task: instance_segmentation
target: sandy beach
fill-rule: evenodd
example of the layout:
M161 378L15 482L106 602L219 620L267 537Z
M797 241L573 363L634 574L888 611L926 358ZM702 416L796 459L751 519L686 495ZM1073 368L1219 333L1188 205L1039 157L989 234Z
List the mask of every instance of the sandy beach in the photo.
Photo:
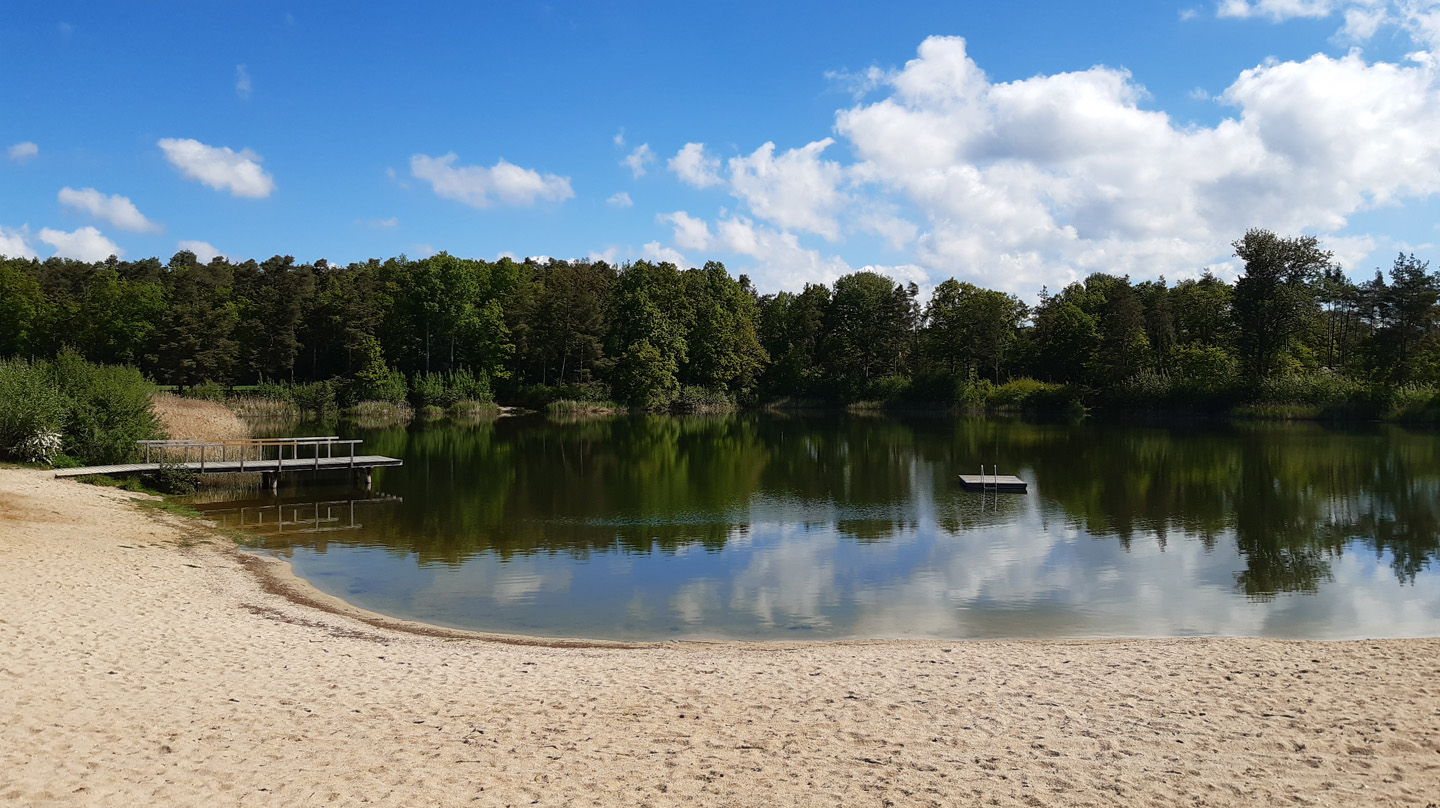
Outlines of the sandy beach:
M1440 801L1440 639L1322 643L1235 639L1062 642L881 642L802 644L681 643L634 647L552 647L410 632L328 601L287 598L280 562L254 560L202 525L136 506L132 493L54 480L44 471L0 470L0 802L9 805L812 805L816 806L1435 805Z

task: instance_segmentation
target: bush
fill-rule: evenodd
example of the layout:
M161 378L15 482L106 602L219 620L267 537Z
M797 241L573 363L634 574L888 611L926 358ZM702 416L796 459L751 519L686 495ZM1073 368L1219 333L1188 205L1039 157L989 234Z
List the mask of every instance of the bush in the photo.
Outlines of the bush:
M61 431L70 404L54 381L46 363L38 362L33 364L25 360L0 360L0 454L19 458L18 445L38 434Z
M66 438L66 453L84 458L91 463L104 464L123 462L136 454L136 441L157 438L161 433L160 424L152 408L153 385L134 367L89 364L74 353L65 353L56 359L54 365L57 382L71 402L64 430Z
M612 406L607 385L597 382L565 384L563 385L534 385L524 386L515 391L513 398L514 403L525 408L539 410L547 409L551 403L565 401Z
M0 453L13 457L31 456L50 442L41 436L58 432L63 452L81 462L95 464L123 462L136 452L135 441L160 437L159 424L151 408L152 384L135 368L89 364L73 352L62 353L53 363L18 360L0 361ZM60 454L43 448L53 461Z
M268 380L262 375L258 383L248 391L247 395L255 398L288 402L293 400L293 393L292 386L283 382Z
M198 486L198 473L180 464L162 463L158 470L146 476L147 482L151 488L165 494L181 495L194 493Z
M18 457L26 462L51 464L60 454L63 444L63 437L60 433L51 431L39 431L15 444L14 451Z
M449 392L454 398L453 403L463 401L488 402L493 400L490 379L483 371L478 374L473 374L467 370L462 369L451 374L445 380Z
M1081 408L1082 393L1079 389L1066 385L1042 382L1028 378L1020 378L994 388L988 394L987 405L996 408L1010 408L1041 412L1067 412Z
M861 391L859 398L866 401L875 401L884 402L897 400L907 396L911 388L911 381L908 376L892 375L869 380Z
M441 374L424 373L415 375L410 381L409 398L411 404L419 411L423 411L428 407L447 407L454 402L451 391L447 389L444 378Z
M185 397L210 401L218 403L224 403L226 396L226 390L224 386L217 382L206 380L198 384L192 385L185 393Z
M672 412L716 412L733 410L736 406L734 399L722 391L711 390L697 386L687 386L682 388L678 397L671 405Z
M329 380L304 384L291 385L290 390L292 399L296 407L304 413L312 414L316 418L325 419L333 417L338 413L337 392L338 384Z

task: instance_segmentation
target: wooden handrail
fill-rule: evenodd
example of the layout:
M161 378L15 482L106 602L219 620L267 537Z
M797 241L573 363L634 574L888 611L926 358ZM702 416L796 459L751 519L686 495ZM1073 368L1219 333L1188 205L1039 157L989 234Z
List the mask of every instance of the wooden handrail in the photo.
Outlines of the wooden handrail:
M226 439L211 441L188 439L169 439L137 440L136 444L145 448L146 463L150 460L151 450L181 449L187 462L191 448L199 448L200 463L205 464L205 448L220 448L222 462L229 448L258 448L262 450L272 446L277 448L277 469L283 462L283 449L288 446L292 451L292 459L297 459L300 446L315 447L315 465L318 469L319 452L321 445L326 448L327 457L333 457L333 447L337 444L350 446L350 454L353 459L355 445L362 443L361 439L341 439L337 436L311 436L305 437ZM242 450L240 459L242 466L246 459Z

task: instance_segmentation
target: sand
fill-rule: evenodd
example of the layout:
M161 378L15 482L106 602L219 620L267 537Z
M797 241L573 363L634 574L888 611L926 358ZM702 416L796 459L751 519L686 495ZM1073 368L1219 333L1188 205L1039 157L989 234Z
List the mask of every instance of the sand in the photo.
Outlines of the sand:
M280 562L250 562L225 539L182 519L135 507L130 493L50 479L45 472L0 469L0 803L15 805L712 805L917 806L1436 805L1440 800L1440 639L1320 643L1227 639L1066 642L882 642L802 644L683 643L633 647L550 647L411 633L282 597L283 575L256 574Z

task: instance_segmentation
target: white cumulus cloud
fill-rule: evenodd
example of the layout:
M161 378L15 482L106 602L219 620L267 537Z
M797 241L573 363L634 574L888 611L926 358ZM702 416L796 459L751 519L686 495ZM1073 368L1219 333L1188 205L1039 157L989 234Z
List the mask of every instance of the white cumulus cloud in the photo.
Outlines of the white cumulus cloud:
M645 259L655 263L670 263L682 269L691 267L681 253L656 241L645 243L642 249L642 255Z
M1221 0L1216 7L1216 16L1223 18L1259 18L1278 23L1293 18L1318 19L1339 15L1344 22L1338 32L1341 37L1363 42L1370 39L1386 26L1395 26L1418 44L1432 50L1440 47L1440 0Z
M168 161L188 179L196 180L209 187L219 190L227 190L235 197L260 198L268 197L275 187L273 177L260 167L262 158L247 148L237 152L227 147L213 147L192 139L165 138L158 142Z
M517 166L501 159L492 167L469 165L456 166L457 154L451 152L439 157L417 154L411 157L411 175L430 183L435 195L479 208L488 208L497 201L506 205L529 206L539 201L560 202L574 196L568 177L546 174Z
M681 181L694 187L702 189L719 185L722 181L719 175L720 162L719 158L706 155L703 143L693 142L686 144L667 164L668 169L677 175Z
M42 229L39 234L39 239L55 248L56 256L88 262L102 261L113 255L122 257L123 251L116 244L105 237L95 227L88 226L69 232L46 228Z
M646 166L656 159L653 151L647 142L635 149L621 161L621 165L627 167L632 171L633 177L638 179L646 173Z
M7 152L8 158L16 162L25 162L37 156L39 151L38 145L32 142L24 141L8 147Z
M743 208L708 220L684 211L660 215L677 250L727 251L754 262L749 273L765 286L795 289L805 282L832 280L850 269L843 260L810 248L800 239L813 234L834 241L856 232L880 237L893 250L906 252L894 275L914 279L923 270L934 283L952 276L1029 296L1099 271L1145 278L1192 276L1207 266L1226 273L1233 241L1251 227L1317 235L1354 265L1385 241L1350 228L1357 213L1434 198L1440 187L1440 66L1422 52L1406 63L1367 62L1360 53L1268 62L1242 72L1213 99L1232 112L1213 127L1181 123L1149 105L1150 95L1129 71L1104 67L995 83L969 56L963 38L931 37L902 69L885 72L871 100L837 111L834 131L853 161L824 158L834 143L829 137L783 152L770 143L727 162L725 177L700 143L687 144L670 162L670 170L689 185L722 184ZM1256 15L1281 6L1254 6Z
M620 208L628 208L633 206L633 201L627 192L622 191L614 194L606 200L608 205Z
M0 256L12 258L34 258L38 257L28 243L28 228L12 229L0 226Z
M678 211L668 214L657 214L657 222L673 224L674 229L673 240L676 245L684 249L704 251L710 249L712 242L707 223L703 220L691 216L684 211Z
M129 198L118 195L106 195L93 188L74 189L67 186L61 189L57 197L61 204L87 212L94 217L110 223L123 230L135 232L159 232L162 228L141 214Z
M217 257L225 257L219 250L207 242L198 240L182 240L177 243L177 249L183 251L189 251L193 253L201 264L207 264Z
M790 149L776 156L774 143L768 141L749 156L731 158L728 163L731 192L746 203L754 214L783 228L812 232L831 240L839 237L839 224L835 215L847 200L838 187L844 179L844 172L838 163L821 159L820 154L834 142L830 137L796 149Z
M1127 72L1102 67L994 84L967 55L963 39L935 37L922 43L918 57L891 78L889 97L837 113L837 129L862 160L846 170L873 194L895 193L924 213L928 223L914 244L917 262L942 275L955 274L1024 292L1098 271L1174 276L1229 255L1228 243L1252 226L1325 234L1344 228L1353 213L1400 199L1429 196L1440 190L1440 140L1430 135L1440 123L1440 99L1433 72L1424 65L1367 64L1357 53L1336 60L1319 54L1303 62L1269 63L1243 72L1221 97L1240 114L1211 128L1178 126L1164 113L1141 107L1145 92Z

